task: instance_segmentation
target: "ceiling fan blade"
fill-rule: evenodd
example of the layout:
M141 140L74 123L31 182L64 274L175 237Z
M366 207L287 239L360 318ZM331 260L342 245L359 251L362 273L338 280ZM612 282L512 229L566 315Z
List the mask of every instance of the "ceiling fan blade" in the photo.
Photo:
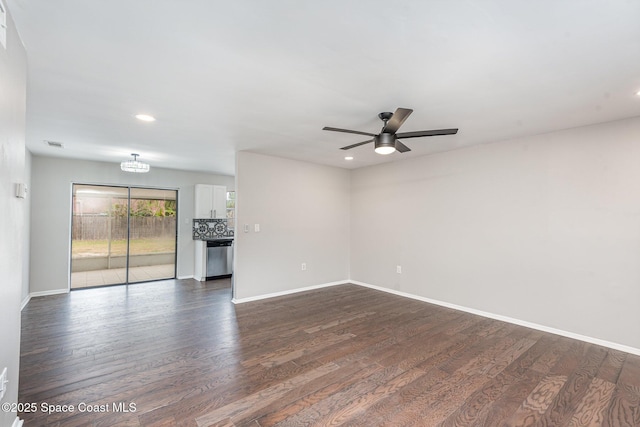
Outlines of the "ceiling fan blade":
M373 142L373 139L370 140L358 143L343 147L341 147L342 150L346 150L360 146L368 143Z
M412 109L397 108L390 119L387 122L383 130L384 134L385 133L395 134L400 127L413 111Z
M324 130L347 133L364 135L369 136L376 136L375 134L364 132L352 130L336 128L332 127L324 127L323 130Z
M453 129L449 129L431 130L421 131L407 132L396 134L397 138L404 138L425 137L430 136L449 135L456 134L458 131L457 127Z
M411 151L411 149L398 140L396 139L395 143L395 147L398 152L402 153L406 152Z

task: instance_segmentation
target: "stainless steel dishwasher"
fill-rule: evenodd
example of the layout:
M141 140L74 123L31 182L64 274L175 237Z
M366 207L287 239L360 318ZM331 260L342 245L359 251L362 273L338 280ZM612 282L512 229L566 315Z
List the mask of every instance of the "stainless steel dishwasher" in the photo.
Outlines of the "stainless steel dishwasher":
M207 256L206 279L214 279L230 277L232 276L233 268L233 239L218 239L207 241Z

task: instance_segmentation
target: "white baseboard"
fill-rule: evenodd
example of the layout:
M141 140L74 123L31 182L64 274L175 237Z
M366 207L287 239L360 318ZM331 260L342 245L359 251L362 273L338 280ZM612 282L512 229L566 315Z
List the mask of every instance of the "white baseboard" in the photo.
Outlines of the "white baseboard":
M177 276L177 279L180 280L190 279L194 279L194 275L190 275L188 276Z
M28 294L24 300L22 301L20 310L22 311L26 306L29 302L31 298L31 294Z
M58 289L56 290L42 291L36 292L32 292L29 294L29 298L44 296L47 296L60 294L69 293L69 289Z
M19 419L19 417L16 417L12 425L12 427L22 427L24 420Z
M437 305L465 312L472 314L521 326L570 338L637 355L640 355L640 349L617 343L607 341L538 324L518 319L479 310L415 295L358 281L351 280L350 283L369 288Z
M302 292L323 288L346 284L351 283L351 282L347 280L338 281L321 284L302 288L298 288L290 290L256 296L252 297L242 298L241 299L233 298L232 301L234 304L238 304L255 301L277 297Z

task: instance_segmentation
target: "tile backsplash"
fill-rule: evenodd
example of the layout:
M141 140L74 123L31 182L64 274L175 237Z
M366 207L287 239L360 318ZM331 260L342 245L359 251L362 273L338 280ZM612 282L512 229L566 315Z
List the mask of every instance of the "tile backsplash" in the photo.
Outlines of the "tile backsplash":
M222 238L234 238L234 231L228 228L227 219L211 219L207 218L205 219L193 219L193 240L206 240Z

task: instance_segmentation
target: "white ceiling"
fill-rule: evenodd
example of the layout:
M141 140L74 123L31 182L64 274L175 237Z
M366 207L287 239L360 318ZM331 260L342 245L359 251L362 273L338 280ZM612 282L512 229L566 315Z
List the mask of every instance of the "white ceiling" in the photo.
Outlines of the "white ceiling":
M190 1L145 0L6 0L29 56L27 146L35 154L118 162L137 151L151 166L235 174L235 151L244 150L350 168L397 160L473 145L640 115L640 24L640 0L424 1L333 0L313 1L287 0ZM403 140L414 151L380 157L369 144L349 151L356 159L348 163L339 147L368 139L363 136L322 131L323 125L378 133L382 124L376 114L401 107L415 109L400 131L459 127L458 135ZM158 118L154 123L139 122L133 115L146 112ZM64 142L63 150L49 147L43 140Z

